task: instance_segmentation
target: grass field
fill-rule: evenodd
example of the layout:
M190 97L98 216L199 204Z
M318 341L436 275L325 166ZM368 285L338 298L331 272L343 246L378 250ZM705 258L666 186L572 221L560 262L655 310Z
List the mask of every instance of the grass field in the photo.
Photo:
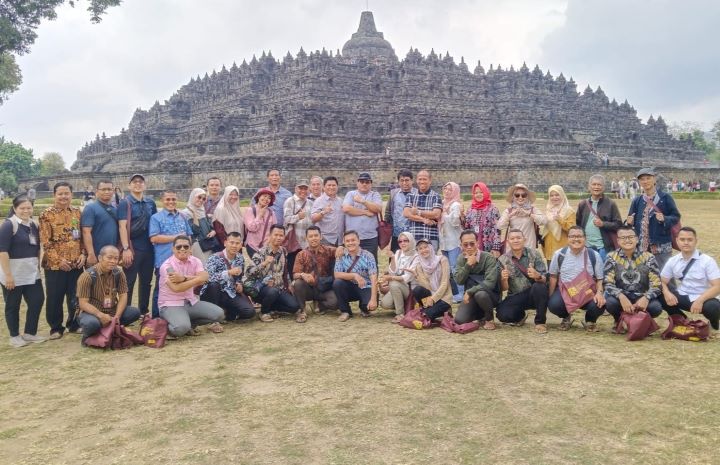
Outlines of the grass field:
M558 320L549 315L549 334L538 337L529 325L454 336L441 330L411 331L390 324L391 313L381 313L369 319L355 318L342 325L333 315L313 316L303 326L287 318L268 324L257 322L226 325L224 334L203 333L201 337L171 341L162 351L142 347L112 353L81 348L77 334L22 349L11 349L5 324L0 331L0 464L117 464L126 463L183 464L622 464L719 464L720 406L718 399L720 342L696 343L660 340L658 335L634 344L609 333L612 317L600 318L601 333L587 335L577 326L568 332L557 331ZM717 200L679 200L684 224L699 228L701 250L720 257ZM43 320L40 334L48 334Z

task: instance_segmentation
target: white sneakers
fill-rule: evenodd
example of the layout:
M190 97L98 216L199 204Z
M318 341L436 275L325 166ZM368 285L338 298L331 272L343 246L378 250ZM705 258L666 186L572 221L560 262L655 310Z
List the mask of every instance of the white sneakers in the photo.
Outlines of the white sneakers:
M23 347L31 343L41 343L46 341L47 339L41 336L24 334L10 338L10 345L16 348Z

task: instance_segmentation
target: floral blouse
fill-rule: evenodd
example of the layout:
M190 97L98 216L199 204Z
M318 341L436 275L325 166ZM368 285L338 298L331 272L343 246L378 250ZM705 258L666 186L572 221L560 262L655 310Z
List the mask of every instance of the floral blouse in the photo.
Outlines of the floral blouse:
M496 226L499 219L499 212L496 206L492 204L482 209L471 209L466 212L464 228L475 231L478 242L478 249L487 252L496 251L500 251L501 245L500 233Z

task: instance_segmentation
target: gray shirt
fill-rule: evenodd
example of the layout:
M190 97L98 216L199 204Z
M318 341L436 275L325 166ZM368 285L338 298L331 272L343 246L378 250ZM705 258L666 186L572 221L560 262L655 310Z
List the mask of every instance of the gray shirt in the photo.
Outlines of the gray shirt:
M377 237L378 220L376 215L372 217L364 216L355 216L345 213L345 230L354 230L358 232L359 240L369 239ZM352 190L347 193L344 198L343 205L348 205L363 210L368 210L366 206L360 203L354 201L354 196L358 195L368 202L374 203L382 206L382 199L380 195L377 191L371 191L366 194L362 194L356 190Z
M332 206L332 211L324 215L321 220L315 223L320 229L323 239L327 242L334 245L341 243L344 230L344 219L345 215L342 209L342 201L338 196L331 200L324 192L318 199L313 202L312 206L311 215L319 213L328 205Z
M564 257L561 269L558 268L558 258L564 249L563 247L554 253L549 269L550 275L557 275L559 270L560 280L564 283L569 283L582 271L584 263L584 253L580 252L578 255L574 255L568 246ZM592 249L584 248L588 253L595 255L595 265L594 269L589 255L588 254L586 271L594 276L596 280L602 280L604 276L603 262L598 253Z

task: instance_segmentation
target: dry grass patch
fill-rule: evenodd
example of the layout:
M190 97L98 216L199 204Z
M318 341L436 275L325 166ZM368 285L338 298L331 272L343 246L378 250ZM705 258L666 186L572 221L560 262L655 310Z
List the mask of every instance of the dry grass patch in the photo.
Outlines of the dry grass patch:
M511 463L515 464L720 463L715 439L720 431L720 404L717 399L719 343L662 342L657 336L635 344L608 333L611 317L600 318L601 333L587 335L577 327L567 333L557 331L558 320L551 317L549 335L537 336L530 326L452 336L439 329L413 331L390 325L390 312L367 319L357 317L342 325L333 315L313 316L303 326L287 318L268 324L257 322L226 325L226 332L175 341L162 350L139 348L111 353L81 348L76 335L17 350L9 348L5 324L0 331L0 419L0 458L7 464L115 463L202 464L446 464ZM720 218L714 201L678 201L687 225L699 226L702 250L720 257L714 226Z

